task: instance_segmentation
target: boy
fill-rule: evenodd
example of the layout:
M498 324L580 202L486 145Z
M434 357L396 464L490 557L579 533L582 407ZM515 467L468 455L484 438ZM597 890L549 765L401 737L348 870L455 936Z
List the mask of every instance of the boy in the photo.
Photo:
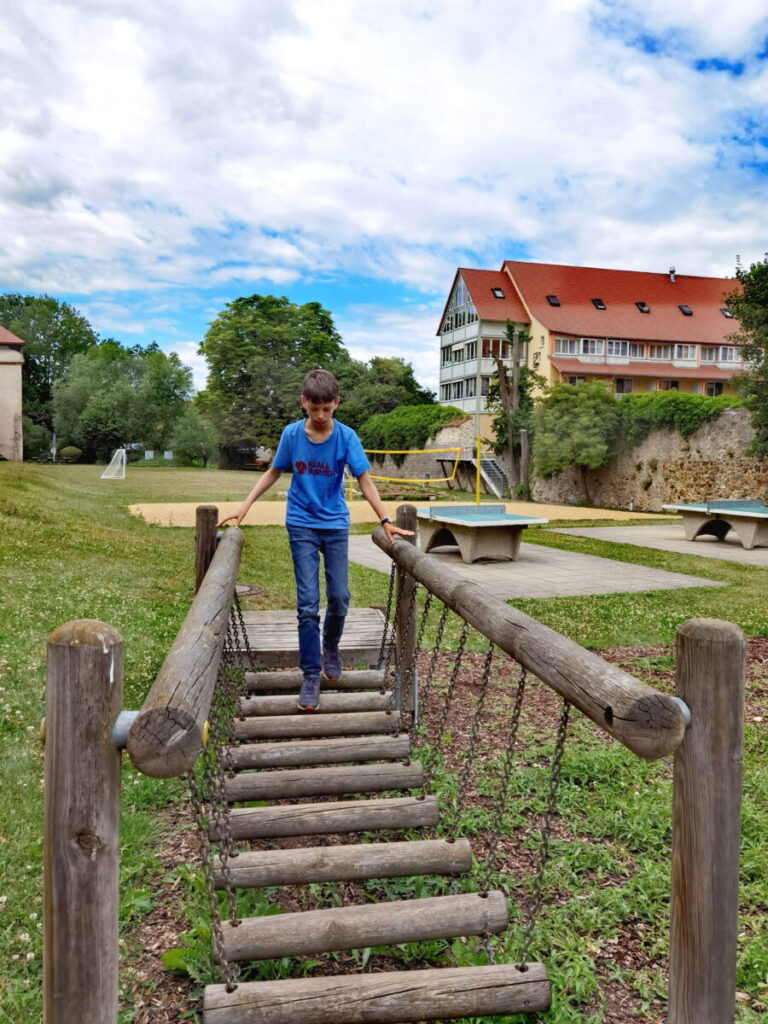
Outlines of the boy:
M341 674L339 646L350 597L348 589L348 547L349 513L343 498L343 474L346 464L357 479L361 491L384 528L390 543L397 536L413 535L395 526L387 516L376 487L368 474L369 464L355 431L333 419L340 400L338 382L330 372L318 368L305 376L299 401L307 418L290 424L283 431L272 463L234 515L225 518L220 525L233 519L238 527L253 503L289 468L293 473L287 500L286 523L296 579L300 665L304 678L297 705L301 711L316 711L319 707L321 669L328 681L336 683ZM327 600L327 610L323 625L321 650L319 608L319 555L324 557Z

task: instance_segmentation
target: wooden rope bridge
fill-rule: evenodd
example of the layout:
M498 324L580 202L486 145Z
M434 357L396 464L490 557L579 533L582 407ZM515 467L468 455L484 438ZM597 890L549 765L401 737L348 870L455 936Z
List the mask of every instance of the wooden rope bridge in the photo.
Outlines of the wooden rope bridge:
M678 697L661 694L450 572L405 542L390 546L380 528L373 538L398 563L395 625L398 679L414 679L413 590L418 582L623 744L647 759L675 754L675 791L669 1024L698 1024L731 1020L735 996L740 770L738 753L743 702L744 640L732 624L698 619L681 627L678 638ZM187 618L139 714L122 712L122 644L114 629L87 621L63 626L50 637L47 700L45 990L46 1024L103 1024L117 1020L117 873L120 746L126 746L134 765L151 776L170 777L189 771L202 751L225 642L242 542L240 530L227 530L216 550L198 519L199 590ZM435 797L403 795L423 785L422 765L409 761L410 747L381 670L345 671L338 685L323 692L320 712L303 716L294 708L301 675L286 668L284 620L276 613L252 613L243 624L257 670L245 672L248 693L239 698L226 752L231 770L223 782L225 804L276 801L265 806L236 807L210 817L207 841L220 846L210 868L213 886L246 888L431 875L457 876L472 870L472 853L468 840L412 839L411 831L436 826L440 812ZM490 964L481 967L439 968L208 985L204 994L204 1024L381 1024L546 1011L551 989L543 964ZM225 964L502 932L509 926L504 894L492 891L304 911L220 922L214 957ZM378 841L292 847L294 838L379 833ZM351 615L348 660L377 645ZM287 847L229 854L227 843L252 839L287 840Z

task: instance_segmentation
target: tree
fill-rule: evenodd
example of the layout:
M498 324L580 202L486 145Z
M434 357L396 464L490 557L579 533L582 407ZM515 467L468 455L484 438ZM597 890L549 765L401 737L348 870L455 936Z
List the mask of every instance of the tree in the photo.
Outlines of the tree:
M337 415L340 420L357 431L371 415L382 415L402 407L435 404L435 393L423 388L416 381L412 366L401 357L373 357L368 364L357 363L358 370L355 379L345 389L342 376L338 375L342 392L342 401Z
M112 340L106 340L89 350L74 357L65 375L54 388L54 423L61 444L74 444L81 448L85 460L107 460L115 449L137 442L149 448L165 449L172 430L190 398L192 387L192 371L182 364L175 353L166 356L154 343L147 348L126 348Z
M169 444L174 453L175 459L185 465L194 465L198 460L202 462L203 468L207 467L209 460L214 456L217 446L217 434L212 425L191 406L182 412L173 429L169 440Z
M748 271L738 266L735 275L741 287L726 298L726 306L739 321L739 330L728 339L741 346L741 353L748 365L748 372L740 381L740 389L752 414L752 422L756 435L751 447L753 454L768 455L768 253L763 260L751 265Z
M537 403L535 413L536 435L534 454L536 473L544 477L549 477L559 470L572 465L580 469L586 501L590 502L587 481L587 470L607 464L612 456L612 441L616 434L619 418L618 402L602 381L589 381L578 385L560 384L553 386L545 397Z
M329 312L315 302L297 305L282 297L253 295L247 298L239 298L228 304L212 323L199 349L208 362L209 372L206 391L198 404L214 422L224 443L244 441L275 446L285 423L297 416L297 400L303 374L320 366L330 368L343 349Z
M517 330L509 320L505 332L511 348L511 362L508 367L502 358L495 357L496 375L490 386L487 407L494 416L492 423L495 438L493 448L503 459L510 492L513 496L520 489L524 498L528 498L528 462L529 440L533 422L533 404L532 392L535 386L544 387L545 379L526 366L521 364L521 352L529 340L527 332Z
M86 319L70 305L47 296L38 297L6 294L0 297L0 324L25 341L22 374L22 392L23 412L33 423L42 425L50 432L53 424L52 402L54 385L62 377L73 357L88 350L98 343L98 337Z

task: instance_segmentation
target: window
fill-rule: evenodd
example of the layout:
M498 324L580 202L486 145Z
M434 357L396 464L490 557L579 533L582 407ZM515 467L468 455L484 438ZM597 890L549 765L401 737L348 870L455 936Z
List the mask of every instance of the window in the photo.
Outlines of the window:
M593 298L591 301L595 308L599 310L605 310L606 306L604 302L601 298Z
M679 390L679 380L660 380L659 383L659 390L667 391L670 390Z
M508 358L507 347L506 343L502 343L502 339L483 339L482 344L482 354L483 358Z
M609 340L606 344L607 355L622 356L628 356L629 343L625 341L613 341Z
M440 386L440 397L441 401L450 401L450 384L444 384Z
M466 344L464 351L464 356L465 360L475 359L477 355L477 343L474 341Z
M686 316L693 316L693 311L689 305L685 304L679 304L678 308L679 308L682 314Z
M585 339L581 339L581 350L582 354L597 355L602 355L603 351L603 344L602 340L583 338Z
M558 307L561 305L559 299L556 295L551 294L546 296L547 301L550 305L554 307Z
M650 358L657 359L671 360L673 356L673 345L653 345L649 347Z
M491 290L495 298L500 299L504 299L505 297L504 293L502 289L494 286Z
M574 355L579 353L580 349L579 342L577 339L562 338L556 338L554 350L556 354L569 354Z
M490 377L486 376L481 376L481 396L487 396L489 392L490 381Z
M464 383L465 384L464 393L467 398L476 396L476 384L477 382L475 377L471 377L466 379Z
M444 347L441 351L441 365L445 366L452 362L452 351L450 347Z
M452 356L452 362L456 363L464 361L464 348L453 349Z
M641 313L650 313L650 307L646 302L642 301L637 301L635 304L638 309Z
M715 382L706 382L705 387L705 392L708 397L716 397L723 394L723 384L720 380Z
M645 358L645 345L635 343L631 343L629 347L629 353L630 357L639 358Z
M734 362L738 361L738 352L736 347L732 346L721 346L719 355L720 361L729 362Z
M718 350L716 347L702 347L701 362L716 362Z
M618 394L630 394L633 390L633 382L631 378L619 378L617 377L615 381L615 392Z
M576 385L585 383L586 378L582 376L569 376L567 379L567 383L574 386Z
M463 397L464 381L460 380L461 381L456 381L451 384L451 400L460 399Z
M721 307L720 311L723 316L730 319L734 318L733 312L729 309L725 307Z
M675 358L685 360L695 360L696 356L696 346L692 345L675 345Z

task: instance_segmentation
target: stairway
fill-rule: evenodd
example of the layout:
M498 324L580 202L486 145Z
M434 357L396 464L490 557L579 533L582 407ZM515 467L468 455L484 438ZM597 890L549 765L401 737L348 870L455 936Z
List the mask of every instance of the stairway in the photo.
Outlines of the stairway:
M480 473L481 477L491 492L498 498L502 498L505 492L510 488L504 471L498 460L494 458L484 457L480 461ZM472 465L477 467L477 459L472 459Z
M302 675L294 670L246 672L247 697L241 698L234 728L239 743L228 752L237 771L226 780L226 799L231 803L277 801L265 805L232 807L229 817L234 840L267 839L272 846L289 839L285 848L248 850L228 859L227 870L234 887L284 886L430 875L455 876L471 871L472 853L467 839L404 838L403 832L435 827L440 817L436 798L410 794L424 783L421 764L409 761L410 739L399 730L399 716L391 710L391 694L382 691L383 672L346 670L338 684L324 685L318 713L300 713L295 705ZM528 964L365 973L241 983L230 993L224 985L207 985L204 994L203 1024L374 1024L541 1011L549 1007L549 983L542 965ZM380 946L503 932L508 926L506 899L497 891L312 909L223 923L224 952L229 961L247 961L306 956ZM369 841L322 844L321 836L362 835ZM215 886L225 886L219 859L213 861ZM309 838L311 845L291 847L293 837ZM214 843L219 836L214 825L209 835ZM383 834L371 842L370 832Z

